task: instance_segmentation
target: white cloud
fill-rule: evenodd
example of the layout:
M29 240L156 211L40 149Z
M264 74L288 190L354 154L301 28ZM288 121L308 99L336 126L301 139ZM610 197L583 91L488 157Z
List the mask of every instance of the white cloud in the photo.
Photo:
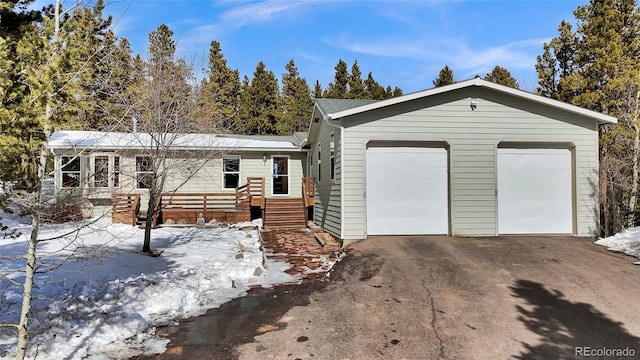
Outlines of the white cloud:
M466 74L488 72L496 65L512 68L531 68L535 62L535 53L539 52L543 43L550 39L530 39L484 48L480 45L468 45L465 39L450 39L435 41L428 39L415 39L411 40L387 38L388 39L351 40L348 34L343 34L336 40L325 39L324 42L333 47L345 49L354 53L384 57L405 58L447 64L455 71Z
M302 1L294 0L290 1L276 0L269 0L233 8L224 12L221 16L221 21L227 24L232 24L238 27L243 26L248 24L263 23L269 22L284 16L290 16L292 12L304 11L309 6L318 3L318 1Z

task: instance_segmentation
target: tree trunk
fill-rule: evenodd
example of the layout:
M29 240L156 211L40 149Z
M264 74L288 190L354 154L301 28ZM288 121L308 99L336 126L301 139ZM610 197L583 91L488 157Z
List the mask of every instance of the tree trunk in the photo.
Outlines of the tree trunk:
M28 326L28 322L31 303L36 261L36 252L41 221L42 199L42 187L45 177L47 154L47 147L45 142L40 150L38 173L38 181L35 192L36 198L31 212L32 218L32 228L30 236L25 268L25 280L23 286L23 295L20 320L18 326L18 335L16 360L24 360L28 346L29 337ZM47 140L48 140L50 133L49 127L45 124L44 129L44 133ZM49 117L51 110L49 106L47 106L46 112Z
M32 296L33 282L35 270L37 238L39 232L40 218L39 214L33 214L32 224L32 228L27 255L25 270L25 280L23 286L23 296L20 320L18 326L18 336L16 360L23 360L25 357L28 345L29 337L29 333L27 328Z
M631 227L635 226L636 216L636 207L637 201L639 173L638 166L638 157L640 150L640 127L636 122L634 126L634 135L632 163L632 177L630 193L629 204L629 214L627 223L627 227Z
M142 252L150 254L151 252L150 242L151 238L151 231L153 224L153 220L157 211L156 206L156 202L155 195L151 194L152 191L150 191L147 214L145 223L145 227L144 240L143 245Z
M640 95L640 91L636 92L635 105L635 110L632 115L631 121L634 132L632 167L632 178L629 203L629 215L627 225L627 227L631 227L635 226L637 201L639 176L638 162L638 158L640 151L640 126L638 123Z

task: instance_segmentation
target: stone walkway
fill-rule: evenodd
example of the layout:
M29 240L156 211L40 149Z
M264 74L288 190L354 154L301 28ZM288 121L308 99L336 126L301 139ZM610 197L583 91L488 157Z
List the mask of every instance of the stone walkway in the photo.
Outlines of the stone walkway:
M325 278L333 266L340 258L342 254L342 249L339 242L334 239L328 234L320 232L315 232L308 230L273 230L266 229L261 232L261 239L262 245L265 250L267 258L280 261L286 261L291 264L291 268L286 271L290 275L300 275L307 280L311 280ZM315 238L315 234L322 234L325 238L329 237L324 246Z

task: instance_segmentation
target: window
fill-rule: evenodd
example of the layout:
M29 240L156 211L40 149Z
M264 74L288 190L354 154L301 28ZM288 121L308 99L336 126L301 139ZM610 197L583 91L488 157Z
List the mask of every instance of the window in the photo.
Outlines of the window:
M120 156L114 156L113 178L113 187L115 188L119 188L120 186Z
M100 188L107 188L111 187L116 188L120 187L120 157L112 154L98 154L91 157L91 164L93 171L93 187Z
M335 179L335 137L333 131L330 135L330 179L333 180Z
M317 159L318 167L317 182L321 182L321 173L322 175L321 166L321 143L318 143L318 161Z
M109 187L109 156L96 156L94 160L94 187L98 187L105 188Z
M308 165L309 173L309 177L313 177L313 171L314 167L313 162L313 151L309 151L309 167Z
M61 185L63 187L79 187L81 174L80 167L80 158L77 156L61 156L61 176L62 180Z
M153 179L154 174L153 169L153 165L152 160L150 156L136 156L136 187L139 189L147 189L151 187Z
M239 186L240 176L240 156L223 156L223 189L234 189Z

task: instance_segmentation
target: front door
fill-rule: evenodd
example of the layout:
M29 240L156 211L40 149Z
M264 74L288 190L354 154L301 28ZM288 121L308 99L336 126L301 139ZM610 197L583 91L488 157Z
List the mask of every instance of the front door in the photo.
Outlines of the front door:
M283 155L272 155L272 195L289 195L289 156Z

